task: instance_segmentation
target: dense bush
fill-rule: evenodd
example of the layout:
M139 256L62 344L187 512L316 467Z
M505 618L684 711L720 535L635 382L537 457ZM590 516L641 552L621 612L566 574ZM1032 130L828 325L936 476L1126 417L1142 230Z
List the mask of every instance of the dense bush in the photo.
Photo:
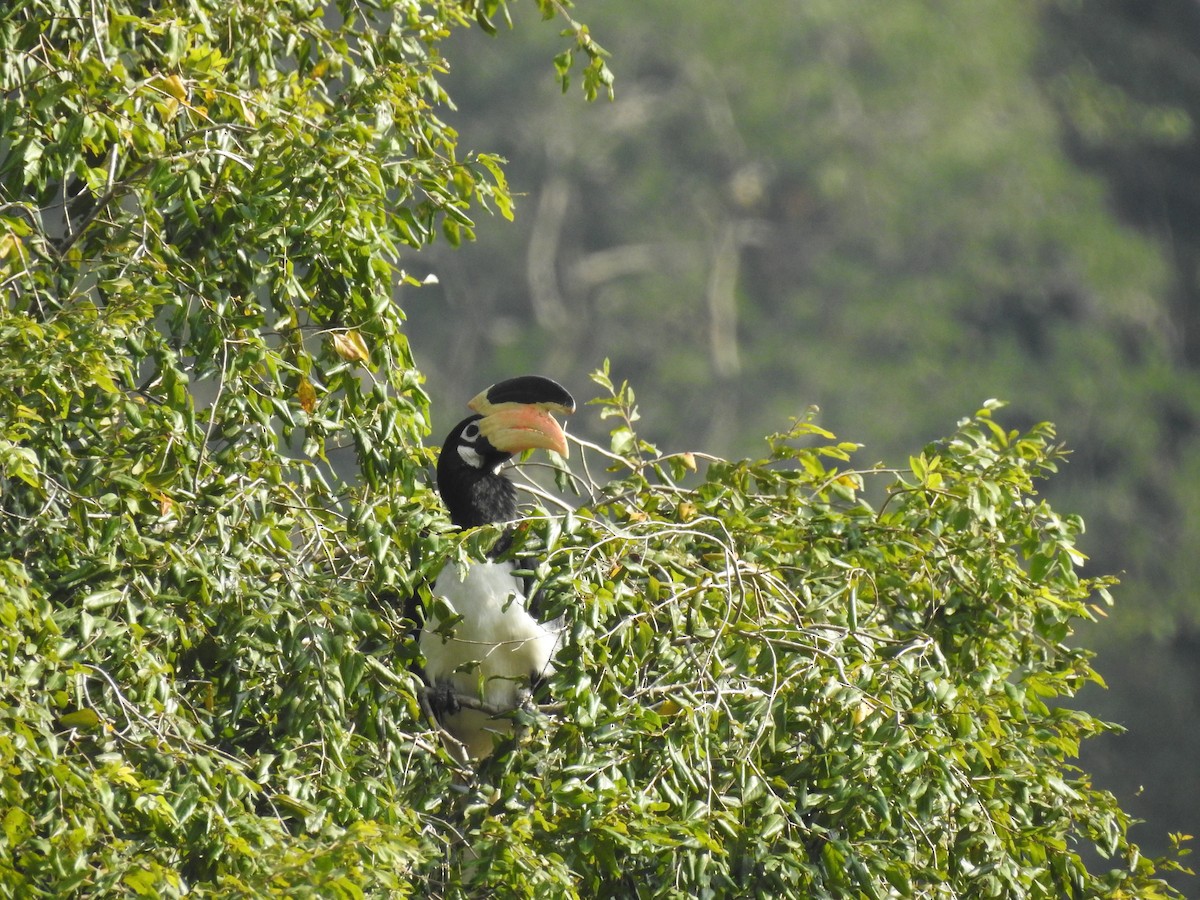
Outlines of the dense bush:
M772 441L769 459L745 463L657 453L635 436L632 393L598 374L612 445L580 445L581 508L531 515L513 552L545 551L537 573L571 628L543 711L522 712L531 733L472 773L454 770L423 714L410 625L399 604L454 554L478 554L494 532L451 533L427 480L426 403L393 297L401 247L469 236L473 205L510 205L497 159L456 157L455 134L437 119L439 43L450 27L502 14L500 3L338 4L336 16L311 3L76 6L50 1L15 5L0 16L0 669L0 886L14 896L239 894L252 896L505 895L1168 896L1126 837L1127 817L1069 763L1081 738L1106 726L1049 702L1093 677L1083 653L1063 645L1074 619L1091 617L1105 586L1076 576L1078 522L1056 516L1031 489L1057 456L1044 426L1022 437L997 427L986 409L901 471L838 471L849 450L806 422ZM539 5L561 21L584 65L584 89L594 94L608 79L597 48L556 2ZM1078 853L1094 845L1108 861L1089 874ZM861 500L867 481L880 483L874 506Z
M554 682L555 714L529 746L489 764L466 815L465 833L495 837L483 852L494 878L506 880L545 857L560 862L579 895L943 896L1170 896L1125 837L1128 818L1071 763L1081 739L1110 727L1061 703L1094 675L1086 653L1065 644L1074 620L1091 619L1108 603L1107 582L1080 579L1075 539L1083 523L1054 513L1036 494L1033 482L1053 471L1060 454L1049 425L1021 434L1000 428L987 406L900 471L834 469L852 448L805 421L771 440L770 457L757 461L704 460L702 479L689 474L700 462L694 454L659 457L630 430L631 396L619 389L602 409L619 417L607 458L617 479L595 490L589 505L531 528L547 556L547 589L569 614L573 633ZM1107 862L1090 874L1079 855L1093 849ZM872 505L862 495L874 487L883 499Z

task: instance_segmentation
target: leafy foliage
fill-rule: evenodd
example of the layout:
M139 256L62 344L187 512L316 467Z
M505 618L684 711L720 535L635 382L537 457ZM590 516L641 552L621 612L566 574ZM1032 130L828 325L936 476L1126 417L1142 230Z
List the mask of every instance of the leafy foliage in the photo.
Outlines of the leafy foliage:
M522 208L514 223L482 223L470 255L422 254L442 283L405 303L436 418L481 384L524 369L530 359L561 381L609 356L616 371L643 387L644 437L665 448L701 447L723 455L755 455L760 437L809 404L820 405L820 425L864 443L864 461L905 460L983 397L1008 397L1014 427L1052 420L1072 450L1071 462L1046 488L1054 505L1084 515L1090 573L1121 573L1123 598L1103 627L1084 629L1079 639L1101 651L1097 667L1118 684L1087 701L1135 733L1090 744L1087 765L1142 818L1195 834L1200 826L1200 775L1191 763L1189 723L1200 722L1200 594L1200 439L1200 383L1187 360L1197 326L1195 160L1197 5L1189 0L1016 0L933 5L919 0L746 0L734 16L722 2L609 0L589 11L587 20L621 62L616 103L598 108L563 102L541 68L553 35L526 27L501 44L464 31L451 46L472 61L449 76L463 138L503 153ZM1139 837L1157 853L1166 851L1145 828Z
M439 41L472 18L474 5L455 2L360 4L103 4L11 4L0 16L0 392L5 724L0 741L6 850L0 880L13 893L180 893L196 884L255 892L327 896L369 885L397 890L420 842L416 808L396 802L397 773L428 756L411 726L417 706L411 692L368 677L366 648L393 648L401 630L391 609L365 607L372 589L402 590L422 576L409 557L417 533L441 518L420 474L426 403L392 298L401 248L472 236L471 206L511 204L495 158L456 158L456 135L434 112L445 102ZM361 487L349 489L331 463L353 459Z
M1022 434L998 426L988 405L901 471L837 469L853 449L807 420L771 440L771 455L759 461L706 460L697 480L695 454L661 455L633 434L632 392L623 385L598 403L615 420L610 449L583 444L606 461L616 478L595 489L589 505L528 530L523 548L548 553L546 588L572 617L572 635L554 682L555 716L521 752L491 761L465 810L468 836L478 828L492 888L521 872L530 847L512 845L514 833L574 874L572 896L1173 896L1124 836L1129 822L1113 800L1070 764L1082 739L1112 727L1056 703L1096 677L1084 652L1064 644L1074 621L1094 618L1109 583L1079 578L1078 519L1058 516L1034 491L1034 481L1054 471L1060 451L1047 424ZM1085 847L1098 849L1113 868L1090 874L1079 855ZM880 480L892 482L878 507L862 499L863 491ZM504 810L502 844L487 841L498 807Z
M437 407L471 391L481 367L495 381L534 356L557 378L607 356L626 377L656 390L645 397L647 437L664 446L699 444L724 455L750 455L760 437L810 403L821 407L820 424L863 441L873 461L907 457L982 397L1010 397L1017 422L1054 421L1074 450L1073 463L1051 487L1056 499L1086 516L1088 550L1102 572L1121 572L1133 602L1118 607L1115 629L1163 638L1200 621L1195 598L1199 454L1200 390L1175 359L1183 322L1167 298L1169 259L1183 251L1172 237L1165 251L1117 220L1100 180L1080 170L1062 146L1061 84L1047 82L1043 58L1067 67L1073 84L1087 67L1137 76L1122 48L1180 74L1193 64L1107 26L1109 7L1134 20L1152 5L1187 8L1165 26L1178 42L1195 15L1194 4L1171 0L1136 5L1067 3L1068 46L1052 40L1041 15L1051 3L991 0L940 8L918 0L818 0L748 3L735 19L721 3L608 1L588 17L622 61L621 88L611 109L564 103L539 68L552 36L534 28L517 32L518 52L465 31L454 39L473 64L450 74L463 135L508 156L510 184L528 197L514 227L484 224L469 259L449 259L433 248L442 286L407 303ZM1179 237L1197 217L1186 177L1165 192L1184 213L1164 231ZM1079 60L1073 43L1100 30L1109 37L1092 59ZM1155 194L1140 180L1126 192L1157 212ZM481 311L507 328L461 327ZM1134 148L1128 164L1140 168L1149 158Z
M14 5L0 15L0 656L0 890L7 895L459 896L492 888L517 896L669 895L756 891L772 895L1170 896L1126 837L1127 816L1068 764L1080 739L1107 726L1047 703L1093 677L1084 654L1061 643L1104 585L1078 578L1077 521L1057 517L1031 490L1056 458L1046 427L1022 436L999 429L986 409L900 473L839 471L851 448L801 422L758 463L660 455L636 434L632 392L601 374L601 414L614 420L610 448L581 444L586 466L602 460L612 478L580 480L590 499L582 509L531 517L516 546L548 552L540 577L572 627L546 712L520 711L532 733L473 773L455 772L422 712L413 641L400 604L452 555L478 554L493 532L450 533L424 473L427 403L393 298L403 249L472 237L474 207L512 208L499 160L458 154L456 134L440 119L443 40L452 28L505 16L504 2L353 4L109 4L87 10L48 0ZM582 52L585 94L609 84L601 50L559 2L538 5L564 23L571 50L552 65L560 80ZM1109 857L1110 872L1089 873L1077 851L1092 844ZM899 480L876 508L860 500L868 480Z

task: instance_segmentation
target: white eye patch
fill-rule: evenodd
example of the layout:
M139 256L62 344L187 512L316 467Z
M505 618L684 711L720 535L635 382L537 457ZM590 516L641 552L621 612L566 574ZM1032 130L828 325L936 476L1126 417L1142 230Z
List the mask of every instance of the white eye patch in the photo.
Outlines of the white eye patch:
M460 458L468 465L476 469L481 469L483 466L483 460L479 453L471 446L463 445L459 445L457 449Z
M473 422L465 427L462 433L462 437L467 440L474 441L480 435L480 429L477 423Z

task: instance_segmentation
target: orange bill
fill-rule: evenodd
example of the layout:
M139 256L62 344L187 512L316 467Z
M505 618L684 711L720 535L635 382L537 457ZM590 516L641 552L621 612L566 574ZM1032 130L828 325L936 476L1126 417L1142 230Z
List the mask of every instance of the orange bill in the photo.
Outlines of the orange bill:
M497 405L479 422L480 432L495 448L504 452L513 453L536 448L552 450L565 458L570 454L565 434L556 420L545 410L536 405L516 403L503 403Z

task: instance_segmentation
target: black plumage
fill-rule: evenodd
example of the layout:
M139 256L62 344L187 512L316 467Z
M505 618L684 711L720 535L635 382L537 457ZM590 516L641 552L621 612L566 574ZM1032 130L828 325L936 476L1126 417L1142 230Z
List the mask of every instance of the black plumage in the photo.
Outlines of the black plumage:
M447 437L437 463L437 484L439 493L453 523L462 529L512 521L517 515L516 489L511 481L500 473L500 468L512 457L511 453L498 450L479 432L479 422L485 417L476 414L459 423ZM476 464L469 462L474 457Z

